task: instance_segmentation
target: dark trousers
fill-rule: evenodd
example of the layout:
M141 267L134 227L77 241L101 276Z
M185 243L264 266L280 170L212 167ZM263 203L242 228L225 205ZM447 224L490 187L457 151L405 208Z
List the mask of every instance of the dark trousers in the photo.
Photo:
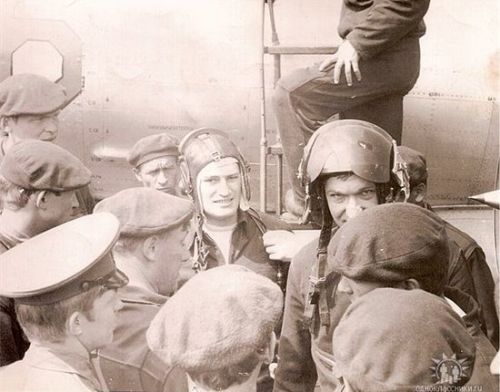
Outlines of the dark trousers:
M304 199L304 192L297 177L297 170L303 153L303 149L313 132L335 115L339 113L341 118L351 118L369 121L386 129L400 144L402 131L402 99L413 87L419 75L420 63L419 39L404 39L389 50L369 59L361 59L359 65L362 76L361 82L354 81L352 86L347 85L343 71L339 84L333 84L333 69L327 72L320 72L317 64L307 68L297 70L279 80L273 96L273 108L282 142L284 157L288 167L288 172L295 198L300 201Z

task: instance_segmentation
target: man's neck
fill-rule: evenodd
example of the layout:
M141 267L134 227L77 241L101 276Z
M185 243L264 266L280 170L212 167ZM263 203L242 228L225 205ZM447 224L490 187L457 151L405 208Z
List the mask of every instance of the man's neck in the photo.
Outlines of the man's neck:
M144 270L143 266L144 262L142 261L141 257L131 252L118 252L114 249L113 254L118 269L125 273L129 279L129 285L141 288L158 295L158 290L148 277Z
M209 216L205 215L203 220L205 225L209 225L211 227L224 227L233 226L237 224L239 215L239 209L235 214L229 217L221 218L216 218Z
M5 231L22 235L23 237L30 238L48 229L44 225L40 224L30 211L22 209L25 207L15 210L11 210L5 207L0 216L0 226Z
M223 225L217 224L219 225L214 225L207 221L203 224L203 228L207 231L212 232L231 232L236 228L237 224L237 222L232 223L228 225Z
M223 391L224 392L256 392L257 388L257 380L260 370L262 363L259 364L254 370L248 379L241 384L233 385ZM204 387L197 384L188 376L189 392L212 392L213 390Z
M5 130L3 133L1 145L1 149L3 154L5 155L9 150L16 142L9 131L6 134Z
M81 357L88 361L90 352L76 339L67 339L60 342L47 342L43 343L43 347L44 346L57 355L61 354L61 356Z

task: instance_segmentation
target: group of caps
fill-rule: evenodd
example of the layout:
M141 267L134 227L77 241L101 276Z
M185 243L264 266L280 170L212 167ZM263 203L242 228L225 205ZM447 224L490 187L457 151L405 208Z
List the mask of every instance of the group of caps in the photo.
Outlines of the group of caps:
M199 274L190 280L162 306L147 332L148 344L167 364L183 368L201 391L205 388L211 373L230 368L239 369L235 382L242 384L255 382L260 364L271 357L272 333L281 316L283 297L277 285L243 267L234 265L217 268ZM450 358L459 353L470 369L474 367L475 345L458 315L437 296L418 290L395 292L393 288L379 288L353 302L344 315L333 336L333 347L336 364L334 377L343 378L345 387L361 391L396 387L414 391L415 386L436 383L428 368L428 359L440 354ZM127 283L127 277L116 269L111 250L121 232L130 230L146 234L160 219L141 207L146 190L130 189L113 198L112 212L97 212L46 230L0 255L0 294L15 299L19 313L28 314L30 307L52 307L90 292L96 287L103 288L94 299L94 303L111 289L122 287ZM412 268L431 277L443 277L447 268L447 241L443 222L433 213L413 205L394 203L372 208L343 224L328 247L328 264L331 270L355 279L392 282L410 277ZM369 136L382 131L367 123L347 120L328 125L318 131L305 149L304 180L310 186L329 165L337 171L351 172L380 184L390 183L391 153L379 150L376 142ZM17 140L9 147L7 142L1 146L6 153L0 167L0 175L26 193L40 191L63 192L81 188L90 183L90 173L76 157L61 148L47 142L34 140ZM245 166L237 149L220 130L194 130L180 145L167 134L154 135L138 141L128 157L140 181L147 182L147 163L162 157L172 157L176 165L180 149L191 163L187 169L181 164L181 175L185 178L183 192L197 195L196 177L208 160L217 161L230 157L240 163L245 198L250 198ZM48 115L54 112L53 106L35 111L29 104L30 95L2 95L4 90L0 89L1 115L6 118L27 114ZM175 196L163 195L161 199L165 206L157 205L168 225L176 225L193 215L192 204ZM328 142L351 144L356 133L363 142L355 146L362 158L351 155L342 157L328 155ZM211 134L229 148L208 157L204 142L196 148L183 150L188 141L200 138L211 141ZM111 342L113 333L98 341L91 338L81 340L86 331L77 330L75 337L90 352ZM390 187L381 191L385 198L405 197L404 190L409 178L398 176L403 195L395 195ZM173 192L172 181L166 180L152 187ZM46 136L32 138L52 141L54 132L43 131ZM29 322L23 322L25 333L35 335ZM458 382L465 384L471 372L464 371ZM39 102L49 102L45 93L31 91L40 96ZM72 314L80 312L77 306L62 323L67 326ZM316 155L311 152L315 144L323 146ZM308 210L314 210L314 197L310 197ZM111 312L118 310L120 305L111 301ZM170 169L171 165L164 163L152 166ZM136 217L140 225L129 222L130 216ZM9 137L15 134L11 120ZM94 319L99 308L93 303ZM319 191L312 186L309 194ZM384 148L393 149L390 141ZM29 85L37 85L31 78Z

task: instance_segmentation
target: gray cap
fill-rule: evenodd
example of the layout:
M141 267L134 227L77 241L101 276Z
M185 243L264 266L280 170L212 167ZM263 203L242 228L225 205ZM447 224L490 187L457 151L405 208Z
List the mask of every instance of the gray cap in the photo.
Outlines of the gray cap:
M94 208L94 212L109 212L116 216L120 222L120 234L128 236L141 236L150 235L167 230L191 219L193 212L193 205L189 200L168 194L150 188L140 187L126 189L100 201Z
M270 280L240 265L227 265L211 269L198 274L186 282L179 291L166 302L152 321L147 333L148 346L170 366L177 366L188 371L206 372L219 370L238 363L245 359L252 353L261 352L268 347L272 332L281 316L283 301L283 295L278 285Z

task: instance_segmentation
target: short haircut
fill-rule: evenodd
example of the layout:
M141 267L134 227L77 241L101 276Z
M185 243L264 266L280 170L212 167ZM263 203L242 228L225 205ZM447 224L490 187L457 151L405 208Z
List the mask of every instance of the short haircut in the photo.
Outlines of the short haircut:
M316 191L323 197L325 192L324 188L327 180L331 178L337 178L343 181L346 181L350 178L354 176L359 177L354 172L351 171L347 172L343 172L331 173L321 175L315 183ZM375 187L377 196L377 200L379 204L385 203L390 188L388 184L381 184L366 180L373 183Z
M195 372L191 370L188 373L192 380L209 389L216 390L224 390L234 385L239 385L246 381L262 359L262 355L260 355L256 352L254 352L238 363L223 369L213 371Z
M33 192L24 189L12 183L0 174L0 198L2 202L2 206L6 206L10 209L15 210L22 208L26 205L29 199L29 195Z
M400 189L400 186L396 182L392 174L388 183L376 183L369 180L365 180L372 183L375 185L378 203L382 204L386 203L389 196L393 197L394 191ZM351 171L347 172L343 172L331 173L324 174L319 177L317 182L318 192L321 192L320 195L324 195L324 186L326 182L329 178L338 178L343 181L345 181L354 176L360 177L358 175Z
M120 235L114 246L113 250L122 253L124 252L129 253L133 253L143 244L145 240L151 236L151 235L142 236L138 236Z
M93 287L85 292L80 294L57 302L52 304L40 305L16 304L16 312L18 320L30 341L49 342L58 342L63 340L67 336L66 331L66 323L70 316L75 312L80 312L91 321L94 319L93 310L94 301L102 295L107 289L102 286Z
M143 235L129 235L121 234L118 239L114 246L114 250L118 252L135 252L144 242L148 238L153 236L166 237L172 231L180 227L187 229L191 224L190 218L179 223L164 230L159 231L153 234Z

